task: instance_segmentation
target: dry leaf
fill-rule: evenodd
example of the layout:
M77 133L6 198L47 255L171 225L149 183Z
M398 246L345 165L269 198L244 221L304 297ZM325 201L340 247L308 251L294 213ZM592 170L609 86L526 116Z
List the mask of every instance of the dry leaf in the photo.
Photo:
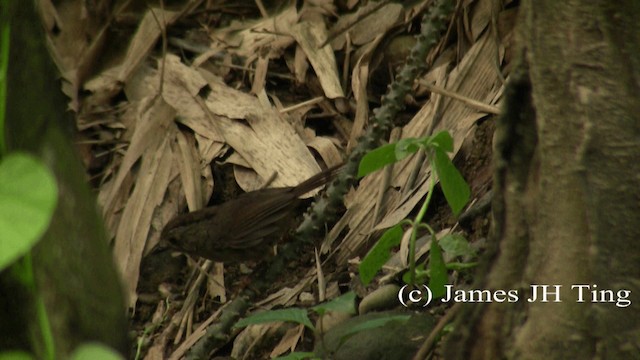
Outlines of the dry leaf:
M275 346L270 355L271 359L277 357L289 351L294 352L295 348L300 341L304 332L305 327L301 323L299 325L288 330L278 344Z
M133 165L141 158L140 171L133 191L127 201L116 233L114 249L116 263L125 283L130 306L134 306L137 298L136 291L140 263L146 244L154 212L157 206L161 204L168 185L171 180L171 172L173 164L173 156L169 143L177 130L173 122L175 111L159 97L154 97L150 108L143 115L135 131L129 150L123 160L104 208L105 215L107 219L120 209L112 208L112 202L120 190L123 179L127 176Z
M323 23L318 22L304 21L293 26L291 34L296 40L309 60L317 76L324 91L326 97L332 99L344 97L344 93L341 86L340 79L334 53L330 45L328 44L321 48L318 47L326 40L326 29Z

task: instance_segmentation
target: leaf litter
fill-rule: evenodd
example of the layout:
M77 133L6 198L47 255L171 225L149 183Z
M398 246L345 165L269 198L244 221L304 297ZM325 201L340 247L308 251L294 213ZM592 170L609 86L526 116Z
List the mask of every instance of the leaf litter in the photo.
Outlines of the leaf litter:
M273 187L294 186L319 171L321 162L328 166L339 164L364 131L372 111L395 69L384 56L391 39L416 33L415 26L430 0L404 5L388 2L350 2L307 1L299 9L293 1L259 11L261 1L240 3L194 0L171 2L170 6L141 6L135 1L125 1L110 9L106 2L63 1L55 4L40 0L54 58L63 76L63 90L69 98L69 107L76 112L79 142L90 148L83 159L93 178L105 223L113 241L114 258L121 272L131 307L136 308L141 262L158 242L161 229L176 214L205 207L218 185L211 163L230 165L241 189L253 191L276 173ZM490 0L467 1L451 23L449 35L430 54L431 69L419 79L485 105L497 105L501 96L510 41L513 11L492 9ZM421 156L412 156L393 166L387 185L382 171L365 177L345 198L346 212L328 229L322 248L322 258L337 272L347 272L351 263L366 252L381 231L407 217L425 195L430 175ZM447 129L452 136L457 154L488 114L415 83L412 99L406 99L408 121L397 129L402 139ZM149 346L148 359L185 347L176 347L182 341L193 343L205 332L192 330L213 313L212 300L231 299L236 291L226 283L222 265L216 263L216 275L207 279L209 295L196 292L198 302L209 301L207 306L194 306L190 312L175 310L169 315L182 324L181 339L161 328ZM338 274L324 274L319 284L317 265L311 265L254 304L262 308L298 305L311 294L337 288ZM303 338L301 328L289 328L273 355L295 348ZM385 190L384 203L375 194Z

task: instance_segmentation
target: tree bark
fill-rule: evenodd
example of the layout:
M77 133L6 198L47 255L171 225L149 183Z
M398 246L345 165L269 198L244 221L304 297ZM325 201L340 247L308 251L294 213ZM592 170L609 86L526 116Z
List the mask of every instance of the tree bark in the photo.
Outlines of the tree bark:
M637 100L640 86L640 24L633 15L640 13L640 3L633 1L616 2L530 0L522 2L518 28L519 56L505 93L505 112L497 125L495 138L494 211L493 247L485 268L486 274L475 286L481 289L517 289L520 301L512 303L467 304L447 345L447 359L534 359L603 358L620 359L636 357L640 346L640 308L635 304L624 308L626 301L615 302L630 290L629 301L637 302L640 289L640 177L640 104ZM532 285L560 285L558 303L553 293L548 302L526 300L532 295ZM573 285L585 285L582 303Z

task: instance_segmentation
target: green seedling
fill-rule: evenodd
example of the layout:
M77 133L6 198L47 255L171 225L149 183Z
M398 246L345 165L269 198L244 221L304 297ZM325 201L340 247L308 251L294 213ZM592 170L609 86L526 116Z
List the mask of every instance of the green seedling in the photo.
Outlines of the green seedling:
M427 154L432 171L427 195L416 217L412 220L406 219L386 231L361 262L359 269L361 280L366 285L372 281L375 275L390 258L392 248L399 245L403 234L402 225L411 225L411 235L409 245L409 268L408 277L404 280L410 284L416 284L428 275L430 288L436 296L444 294L448 268L443 258L442 250L451 257L469 255L470 248L467 241L462 237L436 239L435 233L429 225L423 222L437 179L440 185L446 200L453 212L457 217L468 202L470 195L469 186L451 161L447 153L453 152L453 140L448 132L443 131L433 135L421 138L414 138L402 139L396 143L385 145L373 150L364 156L359 165L358 177L362 177L386 166L399 161L419 151L423 151ZM424 266L416 266L415 255L416 250L415 245L418 232L421 228L427 230L431 235L431 241L429 269L425 271Z

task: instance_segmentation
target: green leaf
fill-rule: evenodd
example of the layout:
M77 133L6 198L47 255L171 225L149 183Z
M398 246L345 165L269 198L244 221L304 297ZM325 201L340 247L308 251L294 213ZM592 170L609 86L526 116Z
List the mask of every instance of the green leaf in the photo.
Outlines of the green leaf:
M48 169L35 158L29 155L21 153L7 155L0 164L0 271L25 254L36 244L48 227L57 202L57 189L55 179Z
M124 358L118 353L114 350L104 345L97 343L84 343L75 350L71 356L71 360L123 360Z
M445 152L439 148L434 148L434 156L432 162L432 167L436 172L446 199L453 212L457 217L468 201L470 196L470 188L464 179L455 167Z
M318 305L312 308L315 312L321 315L328 311L333 311L345 313L350 314L356 314L355 301L356 295L352 290L326 303Z
M447 234L439 240L440 245L443 251L452 257L465 256L472 256L476 255L476 251L471 247L469 243L464 236L457 234Z
M448 131L442 131L428 138L428 145L434 145L446 152L453 152L453 140L451 136Z
M321 359L314 354L316 353L310 352L293 352L284 356L275 358L274 360L296 360L315 359Z
M413 138L406 138L398 141L396 145L395 152L396 161L399 161L416 152L422 147L422 143L419 139Z
M479 264L476 262L465 263L457 262L451 262L446 264L446 266L447 270L458 271L459 271L470 269L475 267Z
M362 331L376 328L381 327L392 321L405 322L412 316L409 315L391 315L386 317L371 319L358 324L351 327L345 331L341 339L340 343L342 344L352 336Z
M396 162L396 157L395 150L396 144L394 143L392 144L384 145L369 152L364 156L360 162L358 172L358 177L362 177L374 172L384 167L385 166Z
M448 280L447 271L442 255L442 253L437 241L433 241L431 242L429 262L430 272L431 277L428 285L432 292L435 299L441 297L446 293L445 286Z
M451 333L455 330L456 323L452 322L447 324L443 327L442 333L443 335Z
M309 318L306 310L297 308L288 308L286 309L272 310L253 314L237 322L234 327L244 327L248 325L267 323L281 321L293 322L301 324L314 331L314 327Z
M0 360L33 360L34 358L32 355L26 352L20 351L6 351L0 353Z
M398 224L397 224L386 231L361 262L359 268L360 278L364 285L368 285L382 267L389 259L391 255L390 250L394 247L400 244L403 233L402 227Z

